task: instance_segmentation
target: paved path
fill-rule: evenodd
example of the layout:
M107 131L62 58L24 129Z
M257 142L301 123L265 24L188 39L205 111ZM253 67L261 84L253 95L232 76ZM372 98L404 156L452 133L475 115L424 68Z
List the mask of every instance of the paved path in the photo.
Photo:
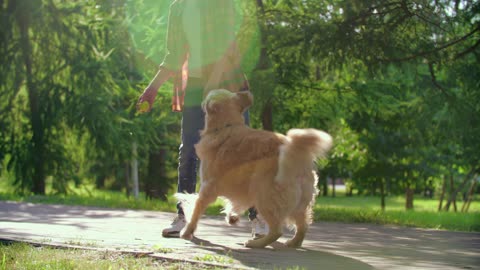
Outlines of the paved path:
M220 217L204 217L200 222L196 235L197 239L192 242L181 239L169 239L161 237L161 230L171 222L173 214L160 212L104 209L99 208L8 202L0 201L0 239L39 243L47 245L70 246L80 246L93 249L148 253L149 255L164 259L205 261L210 259L219 264L226 264L227 268L281 269L298 266L307 269L480 269L480 233L466 233L359 224L348 224L328 222L319 222L312 225L308 233L302 249L288 249L281 245L291 233L283 237L272 246L262 249L249 249L242 246L248 238L250 229L245 218L238 227L228 226Z

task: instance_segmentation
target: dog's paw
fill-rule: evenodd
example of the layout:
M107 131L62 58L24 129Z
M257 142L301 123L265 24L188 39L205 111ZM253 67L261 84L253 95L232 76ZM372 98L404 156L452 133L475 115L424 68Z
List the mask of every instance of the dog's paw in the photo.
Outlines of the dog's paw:
M301 241L296 241L292 239L285 241L285 245L290 248L297 248L301 247Z
M185 229L180 232L180 238L187 240L192 240L193 238L193 231L188 229L188 228Z
M183 239L188 240L192 240L193 238L193 234L189 233L183 233L179 236Z
M258 239L251 239L253 240L249 240L244 243L244 246L250 248L264 248L266 246L263 242Z
M238 223L240 219L238 215L231 215L227 217L227 222L231 225L238 225Z
M251 243L255 240L249 240L245 242L244 245L246 247L252 248L253 247L253 243Z

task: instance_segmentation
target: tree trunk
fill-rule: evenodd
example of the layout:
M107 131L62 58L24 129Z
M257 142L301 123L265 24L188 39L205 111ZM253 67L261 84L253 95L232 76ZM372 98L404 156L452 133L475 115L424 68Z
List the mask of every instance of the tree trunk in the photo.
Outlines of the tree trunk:
M450 195L446 205L445 206L445 210L448 211L451 203L452 204L453 203L456 212L456 197L457 193L461 190L468 181L469 180L474 176L474 172L476 171L476 168L472 168L469 173L465 176L465 178L461 184L460 184L455 190L453 181L453 177L452 175L450 179L451 185L451 189L452 191Z
M384 182L383 178L380 182L380 186L381 202L381 210L384 211L385 211L385 205L386 207L385 200L385 193Z
M475 176L474 178L467 194L467 198L462 207L461 212L468 212L469 207L472 200L473 200L473 196L475 188L477 182Z
M332 177L331 180L332 178L332 197L336 197L336 177Z
M34 173L33 171L32 182L33 180L31 191L35 194L45 194L45 151L44 133L39 104L39 94L36 83L34 80L32 68L33 68L32 50L31 43L29 36L29 21L30 15L28 4L22 1L19 5L20 8L17 19L20 31L20 35L22 55L25 67L26 85L28 96L30 112L30 120L32 129L33 165Z
M414 199L414 191L415 190L411 189L410 185L407 185L406 190L406 210L412 210L414 207L413 203Z
M315 77L316 81L322 80L321 79L321 75L320 68L317 64L315 67Z
M438 211L441 211L442 210L442 206L445 193L446 185L446 177L444 174L443 178L443 182L440 196L439 200Z
M138 170L138 166L137 147L137 143L135 142L133 142L132 147L132 153L131 168L133 188L133 195L135 199L138 199L139 193L139 187Z
M131 187L130 182L130 177L131 173L130 169L130 164L128 161L124 163L125 169L125 183L126 195L128 199L130 196L130 191Z
M273 107L271 103L271 100L268 100L266 104L264 105L261 116L262 126L264 130L273 131Z
M267 70L271 68L271 64L267 52L267 36L266 34L267 30L267 26L265 20L265 12L264 5L262 0L256 0L258 18L257 19L260 31L260 53L258 61L255 70ZM267 96L268 97L262 109L261 116L262 126L264 130L273 131L273 108L271 94L270 92ZM267 87L270 89L259 89L262 91L272 91L271 87Z
M433 196L433 190L429 180L428 181L428 177L424 176L424 197L428 198L432 198Z
M105 184L106 176L103 172L97 172L96 174L95 181L95 185L96 189L101 189L105 188Z
M167 177L166 169L167 151L165 148L161 148L158 152L149 154L149 158L148 169L148 174L145 180L145 191L147 198L152 199L159 199L163 201L167 201L167 194L171 186L168 184Z
M370 191L372 196L376 196L377 183L375 182L374 181L371 185L371 191Z
M257 11L258 16L257 19L259 27L260 33L260 53L259 60L257 64L256 69L261 70L265 70L270 68L271 66L267 53L267 44L266 27L267 27L265 19L265 9L263 4L263 0L256 0L257 7L258 13Z
M455 191L455 184L453 180L453 175L450 175L450 196L448 200L446 205L445 206L445 210L448 212L450 209L450 205L451 203L456 201L457 199L457 195ZM458 209L455 209L455 213L457 210ZM456 206L455 202L454 205L455 206Z
M328 196L328 177L326 177L323 182L322 185L323 183L323 194L321 194L325 197Z
M352 197L353 195L353 187L350 185L345 185L346 187L346 197Z
M390 194L391 186L391 179L389 178L388 177L385 184L386 188L385 186L386 191L386 195Z

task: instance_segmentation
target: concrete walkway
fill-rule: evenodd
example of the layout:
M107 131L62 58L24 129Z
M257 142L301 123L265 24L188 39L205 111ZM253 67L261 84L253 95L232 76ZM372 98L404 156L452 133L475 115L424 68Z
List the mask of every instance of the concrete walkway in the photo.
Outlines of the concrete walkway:
M21 241L59 246L143 253L163 259L172 260L210 262L217 265L224 265L228 268L251 269L281 269L298 267L308 269L480 269L480 233L468 233L428 230L364 224L347 224L327 222L319 222L312 225L308 233L302 249L286 249L282 244L292 234L288 232L277 243L264 249L247 249L242 244L249 238L250 230L246 217L237 227L228 226L221 217L202 217L195 238L192 242L181 239L161 238L161 229L169 225L174 215L169 213L146 211L118 210L57 205L46 205L0 201L0 239L5 240Z

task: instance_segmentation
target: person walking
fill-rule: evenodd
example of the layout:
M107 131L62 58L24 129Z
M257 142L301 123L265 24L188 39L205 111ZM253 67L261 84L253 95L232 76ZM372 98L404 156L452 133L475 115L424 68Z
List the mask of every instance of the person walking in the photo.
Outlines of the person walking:
M167 34L167 53L155 76L138 99L137 108L142 112L150 111L153 104L159 88L169 79L173 78L172 112L182 112L181 133L181 144L179 148L178 187L177 192L182 193L195 193L198 164L194 146L200 139L200 132L204 127L204 113L201 107L201 102L211 89L226 89L233 92L248 91L249 87L248 81L241 68L242 55L237 44L235 30L238 17L233 0L175 0L170 7ZM177 215L170 227L164 229L161 234L165 237L179 237L181 231L186 224L185 216L181 204L177 202ZM266 234L267 226L258 216L253 206L249 211L249 217L252 223L254 233L257 237ZM244 115L246 125L250 124L248 111Z

